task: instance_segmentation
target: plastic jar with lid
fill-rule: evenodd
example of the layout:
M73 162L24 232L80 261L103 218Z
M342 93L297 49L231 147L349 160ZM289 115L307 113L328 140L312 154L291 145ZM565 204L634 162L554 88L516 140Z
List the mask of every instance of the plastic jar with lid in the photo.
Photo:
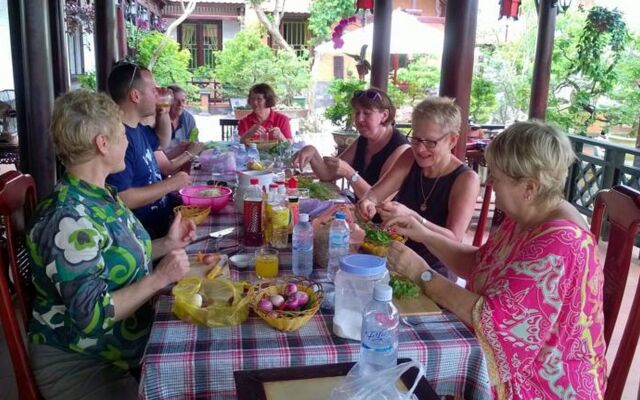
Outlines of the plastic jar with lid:
M362 254L353 254L342 258L339 269L336 274L335 281L335 311L333 321L333 333L338 336L349 339L360 340L361 336L362 314L365 307L372 298L375 284L379 282L388 283L389 277L385 259L377 256Z

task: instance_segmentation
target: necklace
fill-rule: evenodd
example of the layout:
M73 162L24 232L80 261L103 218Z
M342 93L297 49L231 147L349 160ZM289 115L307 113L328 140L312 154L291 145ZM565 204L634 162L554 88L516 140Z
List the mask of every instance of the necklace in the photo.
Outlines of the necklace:
M437 177L428 194L428 195L425 196L423 188L423 178L421 175L420 184L421 192L423 197L423 201L420 206L420 211L423 212L427 210L427 202L431 196L440 178L440 176Z

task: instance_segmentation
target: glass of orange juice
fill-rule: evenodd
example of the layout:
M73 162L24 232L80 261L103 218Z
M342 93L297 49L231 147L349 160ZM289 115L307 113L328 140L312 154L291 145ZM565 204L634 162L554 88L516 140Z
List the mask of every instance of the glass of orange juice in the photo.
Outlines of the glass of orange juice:
M257 276L261 279L272 278L277 276L279 268L278 267L278 250L269 248L261 248L255 251L255 268Z

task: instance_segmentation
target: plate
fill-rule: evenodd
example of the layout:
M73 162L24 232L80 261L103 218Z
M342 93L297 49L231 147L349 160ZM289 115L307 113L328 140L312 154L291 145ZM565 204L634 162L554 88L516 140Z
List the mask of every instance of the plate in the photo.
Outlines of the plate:
M244 253L242 254L237 254L230 257L229 260L232 264L241 269L249 267L254 265L254 257L252 254Z

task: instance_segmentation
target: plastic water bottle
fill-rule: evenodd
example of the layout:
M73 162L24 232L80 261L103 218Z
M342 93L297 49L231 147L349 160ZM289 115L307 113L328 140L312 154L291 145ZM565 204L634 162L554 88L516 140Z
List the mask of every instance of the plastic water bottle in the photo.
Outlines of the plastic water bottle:
M309 221L309 215L304 213L299 215L299 222L293 227L292 244L292 270L295 275L310 276L313 268L313 228Z
M246 148L244 144L239 144L239 145L235 153L236 165L237 170L246 170L247 154Z
M340 263L341 258L349 254L350 231L343 212L337 212L335 218L330 227L329 234L329 260L327 268L327 276L330 281L333 282Z
M247 161L260 161L260 157L258 148L256 143L251 143L249 148L247 152Z
M360 372L361 376L396 366L397 362L399 313L392 301L392 288L386 284L379 283L374 286L373 300L367 304L362 314L361 348L359 359Z

